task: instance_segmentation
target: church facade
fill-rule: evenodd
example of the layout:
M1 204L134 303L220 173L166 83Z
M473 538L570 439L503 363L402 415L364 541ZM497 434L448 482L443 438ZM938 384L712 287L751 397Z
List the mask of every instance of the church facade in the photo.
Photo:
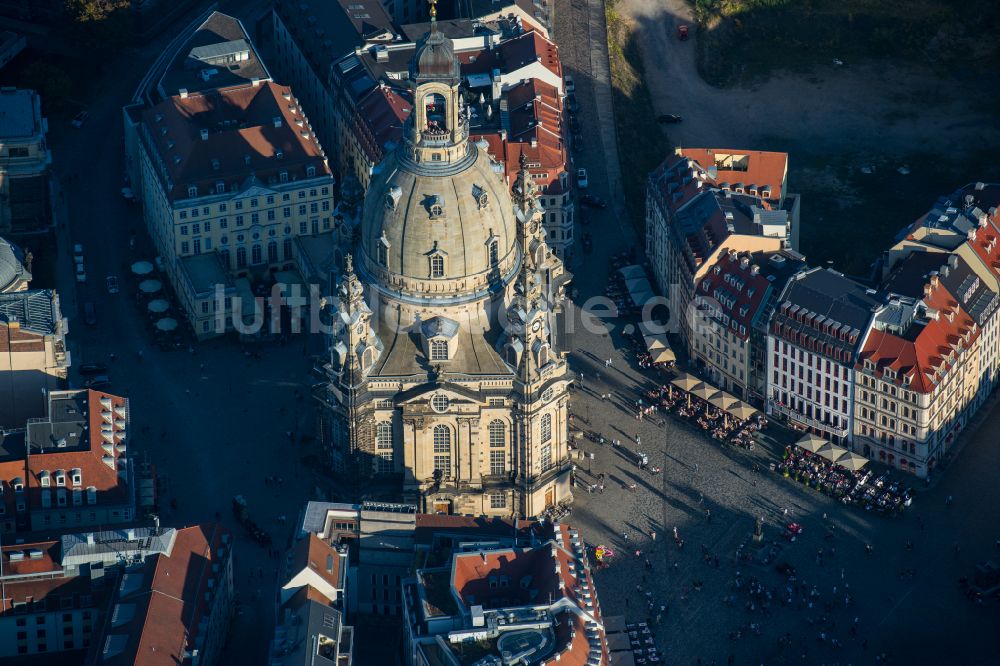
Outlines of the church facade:
M399 147L385 158L367 193L358 241L329 310L334 323L324 381L313 393L322 406L321 430L335 469L363 482L381 477L399 481L401 497L428 512L531 516L572 498L568 441L568 388L571 378L563 351L558 348L556 320L563 310L569 274L544 241L543 211L526 165L522 164L511 196L502 171L482 145L468 142L468 112L461 99L459 64L449 39L439 32L432 18L431 29L416 50L410 74L415 103Z

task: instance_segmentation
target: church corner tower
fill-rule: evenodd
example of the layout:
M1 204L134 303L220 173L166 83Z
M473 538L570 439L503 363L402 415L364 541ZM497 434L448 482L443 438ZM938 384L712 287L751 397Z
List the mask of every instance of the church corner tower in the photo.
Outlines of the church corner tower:
M337 471L355 470L366 492L382 489L379 499L415 501L423 511L501 516L535 516L551 505L572 500L568 448L568 370L555 336L555 319L569 275L547 246L541 228L542 210L524 164L511 194L486 151L468 140L468 110L462 103L460 69L451 40L438 30L432 5L431 29L417 45L409 74L415 102L400 145L384 159L366 194L359 242L331 309L334 321L328 362L321 368L325 380L314 392L323 407L322 430Z

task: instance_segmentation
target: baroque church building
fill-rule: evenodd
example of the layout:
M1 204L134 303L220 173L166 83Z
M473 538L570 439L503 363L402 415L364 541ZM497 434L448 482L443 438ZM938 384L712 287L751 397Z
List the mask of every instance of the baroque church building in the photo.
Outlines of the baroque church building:
M370 480L401 479L400 497L430 512L533 517L549 506L572 499L568 450L568 386L571 379L563 351L558 348L556 317L562 313L569 274L546 245L541 223L544 214L525 163L511 189L482 144L468 142L468 113L460 93L461 71L450 40L438 31L432 12L431 29L418 46L409 73L415 102L399 147L387 156L370 184L363 210L358 248L346 260L345 271L330 309L334 322L329 358L322 370L326 379L314 392L322 407L321 429L335 469L363 485Z

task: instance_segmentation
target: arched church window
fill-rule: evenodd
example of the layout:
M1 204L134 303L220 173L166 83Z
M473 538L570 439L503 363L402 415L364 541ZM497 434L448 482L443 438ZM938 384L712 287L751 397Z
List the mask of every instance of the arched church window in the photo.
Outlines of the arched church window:
M498 448L506 446L506 438L505 425L502 420L497 419L490 422L488 426L489 444L491 448Z
M380 241L377 244L377 261L380 266L387 267L387 247L384 242Z
M451 474L451 432L447 425L436 425L433 430L433 436L434 472L440 474L440 478L449 478Z
M499 244L497 240L492 240L489 244L489 262L491 266L496 266L499 262Z
M541 440L543 444L551 440L552 428L552 419L551 414L544 414L541 421Z
M444 278L444 259L440 254L430 257L430 278Z

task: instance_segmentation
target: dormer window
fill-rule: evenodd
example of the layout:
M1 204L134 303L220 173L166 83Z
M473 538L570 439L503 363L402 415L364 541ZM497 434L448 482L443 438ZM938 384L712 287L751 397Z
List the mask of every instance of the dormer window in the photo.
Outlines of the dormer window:
M430 358L431 361L447 361L449 357L448 354L448 343L444 340L432 340L429 342Z
M189 198L192 198L197 197L197 187L193 186L189 187L188 188L187 193Z
M444 278L444 257L440 254L435 254L430 257L430 278Z
M64 487L66 484L66 476L64 471L58 470L55 475L56 485L59 487Z
M384 236L378 240L376 247L377 257L377 263L381 266L387 268L388 266L387 260L388 244Z
M39 482L41 487L45 488L50 487L51 483L51 479L49 471L43 471L39 473Z
M78 468L74 468L71 472L71 480L73 486L80 486L82 483L82 471Z
M315 166L308 166L306 169L306 176L311 178L316 176L316 170Z

